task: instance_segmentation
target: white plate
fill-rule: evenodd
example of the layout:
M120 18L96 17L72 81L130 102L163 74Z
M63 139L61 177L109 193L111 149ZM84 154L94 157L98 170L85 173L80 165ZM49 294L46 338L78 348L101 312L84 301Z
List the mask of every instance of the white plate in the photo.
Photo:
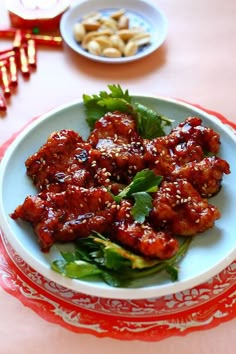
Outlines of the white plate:
M79 292L102 297L113 298L133 299L157 297L178 292L195 286L206 281L226 267L235 259L236 253L235 221L236 217L235 205L236 199L236 167L234 155L236 148L236 137L232 130L214 117L190 105L170 99L156 98L136 96L136 100L156 110L161 114L175 120L175 125L189 116L200 116L203 120L203 124L211 127L220 133L222 142L220 156L228 161L231 167L231 175L224 176L222 189L218 195L211 199L211 203L215 205L220 209L222 216L216 223L215 227L195 237L185 257L180 264L179 280L173 283L164 275L154 276L134 282L130 288L112 288L100 281L88 282L66 278L50 269L50 262L59 256L52 251L48 255L41 252L35 236L29 224L12 220L9 215L24 200L27 195L37 193L31 181L26 175L24 163L28 156L35 153L53 131L67 128L77 130L84 138L88 135L89 131L85 121L84 107L82 103L76 102L65 105L46 114L32 123L16 138L7 151L0 165L0 222L2 230L15 250L29 265L49 279L69 288Z
M119 0L115 1L111 0L90 0L81 2L67 10L61 18L60 27L61 35L69 47L70 47L76 52L92 60L107 63L124 63L136 60L145 57L153 52L163 44L167 34L167 20L163 13L149 2L144 0ZM128 57L116 58L107 58L93 55L84 50L75 40L73 34L73 30L74 24L78 22L83 16L89 14L87 13L98 11L105 15L107 15L116 10L122 9L123 7L130 19L130 27L136 26L140 26L150 33L151 37L151 43L148 45L141 48L136 55Z

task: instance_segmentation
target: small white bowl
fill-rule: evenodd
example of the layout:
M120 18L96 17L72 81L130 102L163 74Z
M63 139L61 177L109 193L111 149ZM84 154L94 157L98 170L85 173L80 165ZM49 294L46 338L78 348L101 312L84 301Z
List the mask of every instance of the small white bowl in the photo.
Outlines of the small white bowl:
M152 53L162 45L167 35L167 20L163 12L149 2L142 0L119 0L115 1L105 0L91 0L87 1L83 1L72 7L64 13L61 19L60 26L61 35L68 46L81 55L89 59L100 62L111 63L125 63L140 59ZM150 44L140 47L139 51L134 56L115 58L110 58L94 55L83 49L80 44L76 42L73 32L74 25L84 16L92 12L100 12L105 15L108 15L112 12L120 9L124 8L130 20L130 27L140 27L144 28L146 32L150 33L151 37Z

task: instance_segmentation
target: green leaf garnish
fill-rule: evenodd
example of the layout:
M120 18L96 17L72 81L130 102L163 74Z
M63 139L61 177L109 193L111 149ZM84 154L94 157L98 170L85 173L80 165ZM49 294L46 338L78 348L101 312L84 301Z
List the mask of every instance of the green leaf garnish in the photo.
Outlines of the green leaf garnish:
M77 259L72 262L68 261L58 260L54 261L51 266L53 270L69 278L82 279L88 276L90 277L96 275L101 274L101 270L94 264L85 261L79 260Z
M131 210L131 214L135 221L142 223L145 221L145 217L148 216L152 208L152 198L149 194L157 191L158 187L162 180L162 176L155 175L153 171L148 169L144 169L136 174L133 179L131 183L124 188L118 195L112 195L114 200L118 203L123 199L128 199L133 198L135 201L134 205Z
M140 223L142 223L145 221L145 217L148 216L152 208L152 198L149 193L143 192L136 192L138 193L133 193L132 196L133 197L135 201L134 205L131 210L131 215L133 216L134 220Z
M149 193L157 191L158 186L162 180L162 176L155 175L155 174L152 170L148 169L143 169L143 170L137 173L133 178L132 182L123 189L118 195L114 196L115 201L119 202L121 200L125 198L130 198L134 193L141 192L149 192Z
M191 242L191 238L187 238L180 246L178 252L174 256L167 260L149 259L136 254L127 250L123 247L106 238L98 233L95 233L86 238L77 239L77 245L75 251L71 253L70 258L68 251L66 258L69 259L55 260L50 267L55 271L67 277L78 279L88 279L97 276L111 286L117 287L120 286L128 286L132 280L156 274L162 271L166 271L169 274L172 281L176 281L178 278L178 269L177 265L187 252Z
M156 137L164 136L165 132L164 128L171 125L174 122L168 118L158 114L158 113L147 107L139 103L135 103L136 120L137 122L138 129L138 133L143 137L147 139L152 139Z
M93 129L95 122L103 116L108 112L120 111L121 112L130 113L134 110L131 104L131 98L128 91L129 90L123 91L120 85L107 85L110 92L102 91L97 95L95 94L90 96L86 94L83 95L83 100L85 107L86 115L86 119L88 124L91 129Z
M132 103L133 99L130 95L128 90L123 90L120 85L108 85L108 92L102 91L98 94L90 95L84 94L83 97L87 122L90 128L93 129L96 121L102 117L107 113L117 111L124 113L132 114L136 121L138 133L144 138L149 139L165 135L164 127L171 125L173 121L168 118L161 115L149 108L137 102Z

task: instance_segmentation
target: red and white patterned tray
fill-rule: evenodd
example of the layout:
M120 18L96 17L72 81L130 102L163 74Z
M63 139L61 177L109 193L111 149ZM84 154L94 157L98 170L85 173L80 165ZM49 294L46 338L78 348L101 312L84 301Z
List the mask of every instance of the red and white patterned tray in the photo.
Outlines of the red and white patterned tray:
M0 285L9 293L16 297L25 305L33 310L41 317L51 322L56 323L72 331L79 333L89 333L99 337L109 337L124 340L158 341L174 335L185 335L190 332L211 328L236 317L236 260L219 274L205 283L191 289L171 295L157 298L138 300L117 300L85 295L63 287L47 279L33 269L17 255L4 236L0 228ZM226 124L231 125L235 130L235 125L231 123L221 115L215 112L204 110L219 118ZM5 150L15 137L15 135L0 148L0 159L3 155Z

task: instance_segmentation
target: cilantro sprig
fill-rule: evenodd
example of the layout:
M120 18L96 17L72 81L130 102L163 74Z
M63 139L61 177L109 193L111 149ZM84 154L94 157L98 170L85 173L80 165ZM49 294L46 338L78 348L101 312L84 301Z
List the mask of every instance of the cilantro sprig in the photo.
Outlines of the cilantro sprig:
M111 286L116 287L121 287L128 286L133 280L156 274L165 271L170 277L172 281L178 280L178 263L185 255L191 243L191 238L186 238L179 248L177 253L168 260L152 260L133 253L129 251L98 233L92 233L89 237L78 239L76 249L72 252L61 252L62 258L54 261L51 266L53 270L67 277L71 278L89 280L98 277Z
M155 174L152 170L147 169L143 169L134 176L132 181L117 195L112 195L114 200L118 203L123 199L134 199L134 205L131 210L131 214L135 221L142 223L145 221L145 217L148 216L152 208L152 198L150 194L157 191L158 187L161 182L163 177Z
M86 119L90 128L93 129L95 122L107 113L117 111L124 113L132 114L136 120L138 133L144 138L149 139L165 135L165 127L171 125L173 121L172 120L137 102L133 102L133 99L130 95L128 90L123 90L119 84L117 85L108 85L108 91L102 91L98 94L90 95L84 94L83 98L86 114Z
M132 180L118 195L114 196L115 201L119 202L122 199L131 197L133 193L140 192L148 192L148 193L157 191L158 186L162 180L163 176L155 175L155 173L151 170L147 168L136 173Z

